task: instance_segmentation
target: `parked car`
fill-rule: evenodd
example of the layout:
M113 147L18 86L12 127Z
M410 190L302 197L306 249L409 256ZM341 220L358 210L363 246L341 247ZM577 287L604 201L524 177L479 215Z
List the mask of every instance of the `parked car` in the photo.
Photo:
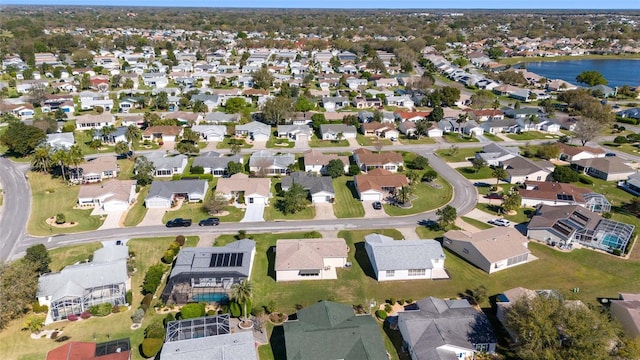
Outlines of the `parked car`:
M614 153L606 153L605 156L608 157L614 157L617 155Z
M486 195L485 198L492 199L503 199L503 195L498 193L490 193Z
M170 220L166 223L166 227L188 227L192 225L192 220L190 219L177 218L175 219Z
M220 221L219 218L212 217L202 220L199 222L199 226L215 226L219 225Z
M378 201L377 201L372 204L372 205L375 210L381 210L382 208L382 203Z
M497 218L498 219L493 219L488 221L488 223L498 226L507 227L510 225L510 221L505 219Z
M475 181L474 186L479 187L490 187L491 185L485 182L476 182Z

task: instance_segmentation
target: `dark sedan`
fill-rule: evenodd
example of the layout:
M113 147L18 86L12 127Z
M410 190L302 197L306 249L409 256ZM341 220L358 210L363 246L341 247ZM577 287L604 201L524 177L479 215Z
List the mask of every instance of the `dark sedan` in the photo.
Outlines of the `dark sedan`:
M219 218L216 218L212 217L200 221L199 224L199 226L215 226L219 225L220 221Z

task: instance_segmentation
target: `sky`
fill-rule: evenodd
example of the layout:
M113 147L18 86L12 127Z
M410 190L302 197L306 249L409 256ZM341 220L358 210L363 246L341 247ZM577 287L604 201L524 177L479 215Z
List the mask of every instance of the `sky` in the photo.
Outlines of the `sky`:
M373 8L396 9L445 9L449 8L464 9L591 9L640 9L640 0L535 0L418 0L324 0L320 1L298 0L235 0L231 1L211 0L185 0L181 1L171 0L33 0L0 0L0 5L18 4L23 5L37 4L48 5L92 5L115 6L197 7L233 7L256 8Z

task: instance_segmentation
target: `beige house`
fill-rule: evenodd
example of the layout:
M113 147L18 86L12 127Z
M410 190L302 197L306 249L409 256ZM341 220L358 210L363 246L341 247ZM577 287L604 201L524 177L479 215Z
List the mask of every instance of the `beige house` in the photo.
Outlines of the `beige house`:
M399 167L404 165L403 159L401 154L394 152L382 152L376 153L364 148L360 148L353 151L353 156L356 163L362 171L368 171L372 169L380 168L394 173L398 171Z
M578 171L586 173L587 175L607 181L617 181L626 180L631 175L637 172L624 161L616 157L605 157L603 158L597 158L585 159L571 162L571 167Z
M443 245L474 265L490 274L502 270L515 266L520 265L535 259L531 254L527 247L528 239L515 229L510 227L497 227L474 233L458 230L447 231L443 236Z
M220 178L218 181L215 192L220 193L228 199L235 199L237 202L242 194L244 201L247 204L252 204L257 203L268 204L271 195L270 188L270 178L249 178L248 174L239 173L233 175L228 178Z
M612 317L616 319L621 325L627 336L635 338L640 337L640 294L621 293L619 296L619 300L612 300L611 303L610 310Z
M346 156L341 156L333 154L324 154L319 151L314 149L309 150L304 152L304 163L305 167L304 172L310 172L319 173L323 175L326 173L326 168L330 161L336 159L341 161L344 165L344 170L346 174L349 169L349 158Z
M308 239L278 240L275 247L276 256L275 261L276 281L320 280L331 279L337 279L337 273L335 269L345 267L349 250L344 239L340 238L323 238L319 239Z
M105 156L87 160L87 161L78 166L77 171L74 167L70 169L70 174L69 178L71 182L80 183L91 183L98 182L117 177L119 171L119 167L115 156Z
M90 207L99 208L105 211L124 211L128 209L130 204L132 204L135 200L136 181L132 180L109 180L100 184L86 185L80 186L77 202L78 206L83 207Z

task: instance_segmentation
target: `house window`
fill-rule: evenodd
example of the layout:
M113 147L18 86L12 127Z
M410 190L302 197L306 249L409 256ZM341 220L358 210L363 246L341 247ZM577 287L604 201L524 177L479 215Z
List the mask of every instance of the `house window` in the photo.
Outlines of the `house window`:
M300 270L298 275L302 277L312 277L319 276L320 274L320 270Z
M478 352L484 353L488 351L489 349L489 348L488 344L484 343L486 344L476 344L475 346L475 350Z
M510 258L507 261L507 266L510 266L518 263L525 262L526 262L528 258L528 254L523 254L518 256Z
M397 168L393 165L388 165L383 167L385 168L384 169L389 171L393 171Z
M386 277L394 277L395 275L395 271L393 270L387 270L386 273Z
M423 276L426 274L426 270L424 269L409 269L408 272L408 276Z
M227 170L226 169L220 170L220 169L218 170L213 170L213 175L218 176L223 176L227 174Z
M172 171L170 170L165 170L159 169L161 170L157 170L156 173L157 176L170 176L172 175Z

